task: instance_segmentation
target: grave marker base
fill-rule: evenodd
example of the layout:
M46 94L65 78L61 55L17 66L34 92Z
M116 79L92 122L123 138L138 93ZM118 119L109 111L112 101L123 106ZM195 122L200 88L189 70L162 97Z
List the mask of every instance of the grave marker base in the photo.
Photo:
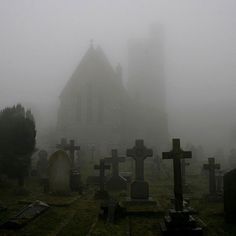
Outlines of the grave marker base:
M203 236L203 231L202 227L198 226L198 224L194 217L192 216L188 210L178 211L172 209L170 210L169 211L169 215L164 218L164 222L160 224L162 235L165 236Z

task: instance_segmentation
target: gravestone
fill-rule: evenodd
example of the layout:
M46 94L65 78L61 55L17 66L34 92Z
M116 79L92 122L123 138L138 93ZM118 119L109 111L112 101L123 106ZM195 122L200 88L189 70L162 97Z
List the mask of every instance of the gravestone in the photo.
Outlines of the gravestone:
M216 170L219 170L220 168L220 164L216 164L215 162L215 158L208 158L208 164L204 164L203 167L204 169L209 171L209 194L206 196L209 201L218 201L222 199L222 197L218 192L217 194L216 181Z
M96 198L94 199L104 199L109 197L109 195L107 191L105 189L105 170L111 169L110 168L110 166L105 164L105 160L103 159L101 159L99 165L96 165L95 164L94 169L99 170L99 185L100 189L96 192L94 197Z
M71 164L71 160L67 154L67 153L62 150L59 150L54 153L53 153L49 159L49 188L50 192L61 195L67 195L70 191L70 184Z
M169 152L163 152L163 159L173 159L174 179L174 197L175 195L174 204L174 209L169 209L169 215L164 218L164 222L161 223L161 231L164 236L182 235L187 236L202 236L203 232L202 228L198 226L196 221L192 215L191 215L189 210L184 208L182 178L181 163L181 159L192 158L192 153L189 151L183 151L180 146L180 139L173 139L172 144L172 150Z
M236 183L235 185L236 177L236 169L234 169L224 175L224 206L225 218L227 222L231 223L235 223L236 221Z
M125 157L119 157L117 151L115 149L111 151L112 157L109 157L104 159L106 163L110 163L112 167L112 174L111 176L106 183L106 186L108 190L113 190L117 191L122 190L126 190L127 188L127 180L123 177L119 175L119 162L123 162L125 161Z
M137 204L141 203L156 204L156 202L152 200L149 196L149 187L148 183L144 180L144 161L147 157L151 157L153 154L153 150L149 149L144 146L144 141L142 140L136 140L135 145L132 149L128 149L127 151L127 155L128 157L132 157L135 161L135 179L131 184L131 196L130 203L137 203Z
M0 226L1 229L17 229L21 228L31 221L44 212L49 209L49 205L48 205L45 203L37 200L33 203L29 205L22 208L15 216L11 218L1 225Z
M47 160L48 155L46 151L44 150L40 150L38 154L38 158L39 156L37 163L37 172L40 179L41 180L47 179L48 175L47 171L48 169L48 158Z

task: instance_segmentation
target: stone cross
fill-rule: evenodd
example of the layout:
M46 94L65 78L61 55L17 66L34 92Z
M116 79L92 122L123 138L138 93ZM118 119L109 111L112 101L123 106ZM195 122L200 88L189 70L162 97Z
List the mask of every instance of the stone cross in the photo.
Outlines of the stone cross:
M183 187L186 183L186 182L185 179L186 181L185 175L186 177L186 166L189 166L190 164L191 163L187 163L184 158L183 160L182 158L181 162L181 166L182 176L182 181Z
M72 162L73 165L74 162L74 155L75 151L81 150L80 149L80 147L75 145L75 141L74 140L70 140L70 142L67 146L66 144L65 150L68 151L69 151Z
M136 140L135 145L132 149L128 149L127 151L127 155L128 157L132 157L135 161L135 168L136 180L143 181L144 181L144 160L148 157L149 157L153 156L153 152L152 149L149 149L144 146L144 141L142 140Z
M119 174L119 162L123 162L125 161L125 157L120 157L119 158L118 153L116 149L114 149L111 151L112 157L108 157L104 159L105 161L106 162L111 163L112 167L112 175L114 176L118 176Z
M204 164L203 167L205 169L209 170L209 193L213 195L216 194L216 180L215 171L216 169L220 169L220 164L216 164L215 162L215 158L211 157L213 158L208 158L208 164Z
M65 138L61 138L61 143L56 145L56 148L63 149L64 151L64 149L67 145L67 139Z
M181 159L190 158L192 158L192 154L191 151L183 151L180 146L180 139L173 139L172 143L172 150L169 152L163 152L162 156L164 160L165 159L173 159L174 177L174 185L175 205L175 210L178 211L183 211L183 189L182 182L181 163Z
M103 158L102 160L101 158L100 163L99 165L94 165L94 169L97 170L99 170L99 175L100 179L99 177L100 187L100 191L104 191L105 179L105 171L106 169L110 169L110 166L105 164L105 160Z
M80 147L75 145L75 141L74 140L70 140L70 143L68 144L66 139L64 138L62 139L61 140L61 144L57 145L57 148L61 148L66 151L69 151L70 157L72 161L72 167L74 164L74 152L80 150Z

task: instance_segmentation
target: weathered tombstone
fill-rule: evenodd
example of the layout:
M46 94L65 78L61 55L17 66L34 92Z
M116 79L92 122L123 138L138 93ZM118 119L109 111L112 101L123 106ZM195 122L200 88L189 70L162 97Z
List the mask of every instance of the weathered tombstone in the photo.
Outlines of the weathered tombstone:
M95 193L95 199L104 199L109 197L109 195L107 191L105 189L105 170L110 169L110 166L105 164L105 160L103 159L101 159L99 165L95 165L94 168L94 169L99 170L99 185L100 189Z
M49 159L49 188L50 192L57 194L67 195L70 191L70 182L71 164L71 160L67 154L63 150L59 150L54 153L53 153Z
M33 203L27 206L26 206L22 209L13 217L8 220L0 226L0 228L5 229L18 229L24 226L35 218L40 215L48 209L50 207L45 203L37 200Z
M224 175L224 206L225 218L227 222L231 223L235 223L236 221L236 183L235 185L236 177L236 169L234 169Z
M135 161L135 178L134 182L131 183L131 196L130 203L137 203L137 204L141 203L156 204L156 202L152 200L149 196L149 187L148 183L144 180L144 161L147 157L151 157L153 154L153 150L149 149L144 146L144 141L142 140L136 140L135 145L132 149L128 149L127 151L127 155L128 157L132 157Z
M37 163L37 168L38 178L39 176L40 180L42 180L46 178L47 178L48 172L47 174L48 166L48 158L47 160L48 155L46 151L44 150L40 150L38 154L38 158L39 156Z
M163 159L173 159L174 181L175 209L169 209L169 215L164 218L164 222L161 225L161 230L163 235L166 236L180 235L189 236L202 236L203 232L202 228L197 225L196 221L190 213L189 209L184 209L183 202L183 190L182 181L181 160L183 159L192 157L192 153L189 151L183 151L180 146L180 139L173 139L173 144L171 152L163 152Z
M106 186L108 190L115 190L117 191L122 190L126 190L127 188L127 180L123 177L119 175L119 162L123 162L125 161L125 157L119 157L117 151L118 150L113 149L111 153L112 155L112 157L104 158L104 159L106 163L110 163L112 167L112 174L111 176L106 183Z
M211 201L217 201L222 199L222 197L218 192L217 194L216 181L216 172L217 168L219 171L220 167L220 164L216 164L215 162L215 158L208 158L208 164L205 164L203 165L204 169L208 170L209 172L209 194L207 195L207 199Z

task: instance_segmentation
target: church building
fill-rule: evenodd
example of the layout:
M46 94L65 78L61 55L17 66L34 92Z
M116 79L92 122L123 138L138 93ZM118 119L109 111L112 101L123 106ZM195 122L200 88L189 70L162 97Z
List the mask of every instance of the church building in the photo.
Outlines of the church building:
M114 69L109 62L101 48L95 48L92 44L89 48L67 83L60 96L60 106L58 112L58 123L57 127L58 139L64 137L68 139L75 139L80 146L82 155L87 156L95 155L99 157L110 154L111 149L117 148L120 153L125 153L125 149L133 145L135 139L144 139L147 145L159 151L166 145L168 136L167 125L167 118L164 108L163 95L155 94L165 88L158 87L158 71L153 71L148 64L149 62L153 64L152 55L147 55L147 51L141 49L140 44L129 49L129 75L127 88L123 85L122 70L121 65ZM137 57L142 57L142 59L138 61ZM143 86L146 82L149 86Z

